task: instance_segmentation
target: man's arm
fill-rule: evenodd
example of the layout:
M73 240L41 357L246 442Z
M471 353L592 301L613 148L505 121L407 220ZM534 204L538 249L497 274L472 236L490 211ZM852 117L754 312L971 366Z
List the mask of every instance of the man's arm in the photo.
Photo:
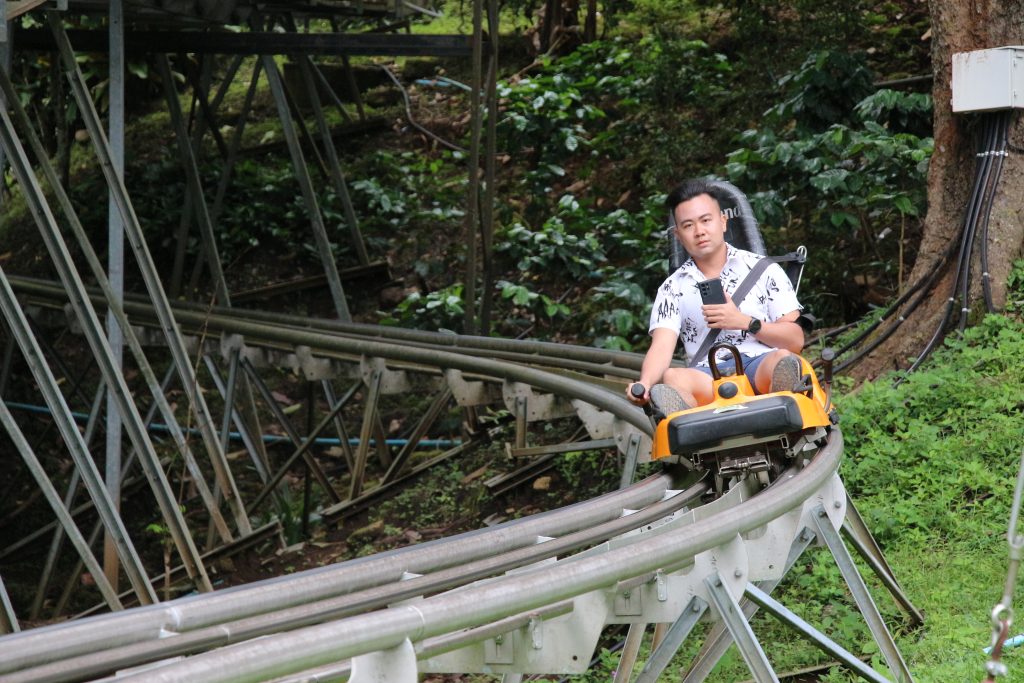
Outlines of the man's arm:
M670 367L678 339L678 333L670 328L655 328L651 334L651 344L642 364L641 373L638 382L644 386L645 392L642 399L635 399L630 392L632 385L627 386L626 394L630 401L639 405L646 403L649 398L650 388L661 380L665 371Z
M774 322L762 321L761 330L754 336L757 340L766 345L774 348L785 349L797 354L801 353L804 343L804 331L796 321L800 313L797 309L784 315ZM746 315L748 326L750 317Z
M785 349L797 354L802 350L804 339L802 328L795 322L799 315L799 310L792 310L772 322L763 319L761 330L754 336L758 341L770 347ZM738 309L730 295L726 294L726 304L704 305L702 310L709 327L715 329L747 330L752 317Z

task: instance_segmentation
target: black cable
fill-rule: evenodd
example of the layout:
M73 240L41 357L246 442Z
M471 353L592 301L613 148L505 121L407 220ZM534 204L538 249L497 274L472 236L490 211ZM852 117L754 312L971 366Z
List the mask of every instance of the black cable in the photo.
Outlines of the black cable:
M891 336L927 296L939 274L943 272L942 267L948 260L952 253L955 242L951 241L945 251L930 270L928 276L919 280L918 286L913 289L920 294L909 303L905 311L887 328L869 344L859 350L856 354L835 366L834 372L839 373L851 367L873 351ZM878 327L876 323L871 329Z
M1010 123L1013 117L1012 110L1007 110L1001 117L999 134L998 149L996 153L995 166L985 206L982 212L982 244L980 257L982 272L982 288L986 309L990 314L995 312L991 287L991 281L988 264L989 234L989 227L991 212L1007 152Z
M976 187L980 187L980 192L972 194L964 236L964 247L961 255L958 279L960 293L959 298L961 306L957 329L962 332L966 327L970 304L970 292L972 257L979 218L983 205L993 165L992 161L998 134L998 114L984 114L985 123L984 127L985 143L981 158L983 169L976 183Z
M975 168L975 181L970 197L961 238L956 274L943 314L932 336L920 354L902 376L895 381L894 386L898 386L928 358L934 349L948 324L960 285L960 279L970 273L964 262L970 260L969 245L973 239L973 231L976 226L977 210L983 188L981 181L983 177L987 178L991 164L990 144L977 155L978 161ZM991 143L993 130L992 121L990 117L986 121L985 135L986 143ZM967 308L965 299L963 299L962 309Z

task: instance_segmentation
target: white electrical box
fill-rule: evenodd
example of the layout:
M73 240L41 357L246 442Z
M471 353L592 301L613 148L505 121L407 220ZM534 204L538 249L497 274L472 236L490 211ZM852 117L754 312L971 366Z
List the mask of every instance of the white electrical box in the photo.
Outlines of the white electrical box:
M954 54L952 58L952 112L982 112L1024 107L1024 46L1008 46Z

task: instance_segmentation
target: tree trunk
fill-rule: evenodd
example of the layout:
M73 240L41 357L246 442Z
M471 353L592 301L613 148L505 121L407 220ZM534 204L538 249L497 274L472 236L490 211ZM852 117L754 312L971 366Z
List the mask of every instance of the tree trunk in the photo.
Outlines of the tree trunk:
M931 16L935 145L928 176L928 205L919 252L909 282L915 282L932 271L939 256L951 241L959 240L972 187L976 162L975 135L981 121L979 114L953 114L951 107L952 54L960 52L1024 44L1024 0L929 0ZM989 271L995 307L1002 309L1006 301L1006 284L1014 260L1019 257L1024 239L1024 119L1016 110L1011 119L1008 149L992 208L988 244ZM940 324L956 274L956 252L927 296L891 338L872 353L854 372L859 378L873 378L889 370L906 367L921 351ZM980 232L976 236L971 273L970 305L974 310L981 302L981 269L978 264L979 250L984 247ZM957 302L952 320L957 321L962 302Z

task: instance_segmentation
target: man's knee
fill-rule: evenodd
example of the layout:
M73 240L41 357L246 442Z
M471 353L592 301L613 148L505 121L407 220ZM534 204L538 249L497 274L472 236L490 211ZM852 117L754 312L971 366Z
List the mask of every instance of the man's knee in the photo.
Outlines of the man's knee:
M663 375L662 381L684 394L684 399L690 400L685 394L691 395L697 404L707 403L711 397L712 382L710 376L703 372L690 368L669 368Z

